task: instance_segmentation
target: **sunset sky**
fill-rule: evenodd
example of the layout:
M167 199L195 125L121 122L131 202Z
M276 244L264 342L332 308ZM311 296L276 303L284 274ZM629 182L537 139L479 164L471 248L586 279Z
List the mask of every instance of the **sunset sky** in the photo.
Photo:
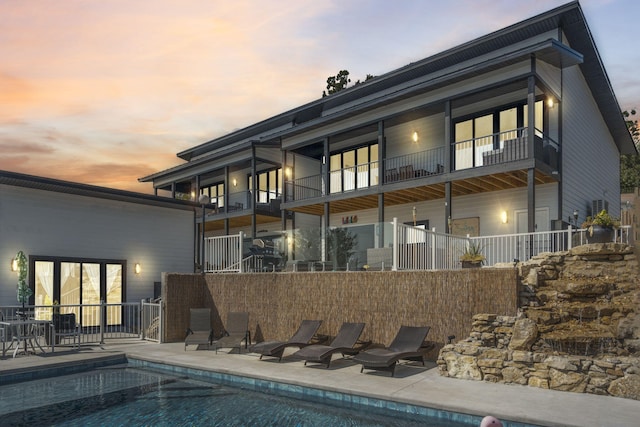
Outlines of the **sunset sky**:
M175 153L321 97L327 77L347 68L353 81L385 73L568 2L564 0L303 0L61 0L0 0L0 169L148 193L153 191L150 183L138 184L138 178L182 163ZM581 4L622 109L640 108L640 54L637 44L640 3L635 0L582 0Z

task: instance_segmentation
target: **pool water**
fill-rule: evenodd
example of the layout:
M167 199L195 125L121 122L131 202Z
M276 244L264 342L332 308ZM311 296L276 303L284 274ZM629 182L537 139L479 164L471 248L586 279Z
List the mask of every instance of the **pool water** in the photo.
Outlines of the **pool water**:
M16 383L0 387L0 421L2 425L55 426L239 426L406 426L469 427L471 424L455 423L440 419L431 420L424 417L392 416L376 413L375 409L358 410L338 407L247 390L182 376L123 366L118 366L65 376Z

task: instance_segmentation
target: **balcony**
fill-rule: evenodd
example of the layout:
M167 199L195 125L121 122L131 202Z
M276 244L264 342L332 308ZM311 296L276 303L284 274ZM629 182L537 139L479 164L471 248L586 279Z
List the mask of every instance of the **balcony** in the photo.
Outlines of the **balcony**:
M452 170L460 170L506 163L529 159L528 137L527 128L519 128L513 130L497 133L452 144L453 161ZM540 131L536 129L534 139L534 158L547 165L555 171L558 166L558 144Z
M443 174L445 169L444 166L445 162L444 155L445 154L444 147L436 148L420 152L389 158L384 161L385 168L384 183L387 184L393 182L403 181Z

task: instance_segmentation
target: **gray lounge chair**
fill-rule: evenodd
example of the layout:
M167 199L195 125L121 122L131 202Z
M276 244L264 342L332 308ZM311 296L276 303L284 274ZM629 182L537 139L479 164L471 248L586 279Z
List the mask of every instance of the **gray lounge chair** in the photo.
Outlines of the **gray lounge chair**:
M208 349L211 345L213 334L213 330L211 324L211 309L207 308L190 308L190 325L186 332L185 343L185 352L188 345L195 345L206 344Z
M260 361L264 356L277 357L279 362L282 358L284 351L287 347L296 347L301 348L309 345L320 326L322 322L321 320L303 320L295 334L287 341L265 341L252 346L249 351L260 354Z
M302 348L293 354L292 357L305 360L305 367L308 362L325 364L328 369L333 355L335 353L341 353L343 357L347 354L352 355L357 354L366 344L362 342L358 349L354 348L358 342L365 325L364 323L350 323L344 322L334 340L329 345L313 344Z
M396 336L388 348L374 348L361 352L354 357L353 361L362 365L361 372L365 369L388 371L394 376L396 363L400 360L420 361L424 366L424 356L425 350L424 341L431 327L423 327L401 326Z
M250 341L250 331L248 330L249 314L246 312L229 312L227 316L227 323L222 337L212 343L217 353L219 348L237 348L240 353L241 351L243 341L246 349Z

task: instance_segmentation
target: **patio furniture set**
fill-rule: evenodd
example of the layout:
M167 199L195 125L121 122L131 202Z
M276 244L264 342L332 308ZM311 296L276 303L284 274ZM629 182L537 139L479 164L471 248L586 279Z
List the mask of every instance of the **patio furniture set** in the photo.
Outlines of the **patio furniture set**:
M0 340L2 344L2 357L6 356L7 352L13 350L12 357L14 358L19 354L36 354L39 349L40 353L46 353L47 346L53 354L55 346L60 345L63 340L72 339L72 347L79 349L81 328L76 321L75 313L61 314L54 314L52 320L37 319L27 313L19 316L5 318L4 314L0 312Z

